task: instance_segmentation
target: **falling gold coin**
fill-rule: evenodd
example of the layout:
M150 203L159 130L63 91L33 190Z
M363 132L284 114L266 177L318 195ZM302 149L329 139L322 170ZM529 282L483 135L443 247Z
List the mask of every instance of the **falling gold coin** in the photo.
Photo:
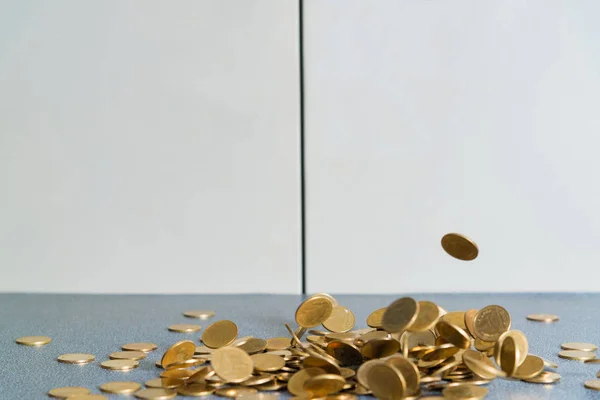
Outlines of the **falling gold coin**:
M478 255L478 248L474 241L467 237L457 233L450 233L442 236L441 244L444 250L451 256L460 260L469 261L474 260Z
M165 400L173 398L176 396L177 392L168 389L154 388L149 389L143 389L135 393L135 397L145 400Z
M202 327L200 325L192 324L175 324L168 327L168 331L176 332L187 333L200 331Z
M419 312L419 305L413 298L405 297L396 300L387 307L382 318L382 326L385 331L392 333L402 332L410 328L416 319Z
M600 380L589 380L584 382L584 386L589 389L600 391Z
M345 383L345 379L339 375L335 374L322 374L309 378L304 384L304 390L309 393L313 397L322 397L330 395L341 391Z
M101 362L101 367L105 369L115 370L119 370L124 371L133 369L139 367L139 362L134 360L115 359L109 360Z
M400 399L404 398L406 390L406 382L402 373L392 366L389 365L382 362L373 365L369 370L367 379L369 387L375 397L379 399Z
M190 318L203 319L203 320L208 319L214 316L215 312L214 311L206 310L189 310L191 311L186 311L182 314L186 317Z
M561 358L573 360L583 361L593 359L595 358L595 354L593 352L574 350L563 350L558 353L558 356Z
M60 355L57 359L59 362L73 364L86 364L91 362L95 360L95 356L91 354L83 353L73 353L67 354Z
M367 317L367 321L366 321L368 326L374 328L378 328L378 329L382 328L382 319L387 307L385 307L374 311Z
M255 354L250 357L252 360L255 370L263 372L271 372L279 370L285 366L285 362L283 358L279 356L266 353L261 353L259 354Z
M42 346L47 344L51 342L53 340L49 337L45 336L24 336L26 337L21 337L17 339L16 338L16 343L23 345L30 346Z
M297 396L308 395L308 392L304 388L304 383L312 377L319 375L325 374L327 372L320 368L304 368L295 373L288 381L288 391L293 394Z
M555 322L559 320L559 316L552 314L531 314L526 317L526 319L531 321L542 322L546 323Z
M332 332L336 332L337 333L350 331L354 327L355 323L355 316L352 311L345 307L340 305L334 306L330 315L328 319L323 322L323 327Z
M193 341L185 340L176 343L169 348L164 354L161 360L161 364L164 369L169 365L177 362L181 362L189 359L193 357L196 347Z
M227 320L221 320L215 322L207 327L202 335L202 341L205 346L214 349L229 345L236 339L238 332L237 325L231 321Z
M479 339L489 342L494 342L499 338L501 334L509 330L511 325L511 321L510 314L503 307L496 305L490 305L479 310L476 315L474 321L474 332Z
M226 382L237 383L244 381L252 376L253 368L253 360L247 353L240 349L235 347L222 347L213 353L211 364L216 374Z
M118 352L114 352L109 355L110 360L111 359L115 359L136 360L140 360L146 358L146 353L141 351L120 351Z
M333 303L329 297L321 295L313 295L300 304L295 313L295 318L298 325L304 328L312 328L326 321L331 315L333 308Z
M137 343L129 343L122 346L122 350L127 351L142 351L146 353L156 350L158 347L157 345L153 343L144 342L141 342Z
M49 390L48 395L51 397L63 399L72 396L79 395L90 394L90 389L83 387L60 387Z
M594 344L590 343L576 342L570 342L566 343L563 343L561 346L562 349L567 350L575 350L592 352L597 350L599 348Z
M135 392L141 388L140 384L136 382L110 382L101 385L100 390L108 393L121 394L131 394Z

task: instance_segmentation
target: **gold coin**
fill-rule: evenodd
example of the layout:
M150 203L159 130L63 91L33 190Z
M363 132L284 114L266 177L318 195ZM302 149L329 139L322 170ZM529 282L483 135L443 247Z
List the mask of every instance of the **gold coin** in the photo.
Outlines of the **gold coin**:
M451 256L460 260L469 261L474 260L478 255L478 246L469 238L457 233L450 233L443 236L441 240L442 248Z
M600 391L600 380L589 380L584 382L584 386L589 389Z
M385 363L397 369L405 379L406 389L405 396L409 397L415 395L419 392L420 388L420 374L418 369L416 365L408 359L402 356L394 356L386 360Z
M332 332L336 332L337 333L350 331L354 327L355 323L355 316L352 311L347 308L339 305L334 306L328 319L323 322L323 327Z
M193 371L194 373L187 379L186 384L189 384L197 382L201 382L205 381L205 379L216 374L214 372L211 366L205 366Z
M396 368L384 363L378 363L371 367L367 377L369 387L375 397L379 399L394 400L400 400L404 399L406 388L406 383L404 378L400 372Z
M444 360L448 359L458 353L460 349L452 344L443 344L443 345L431 347L424 352L421 358L424 361Z
M153 378L155 379L151 379L145 382L144 385L149 388L163 388L162 379L160 378Z
M559 316L552 314L531 314L526 317L526 318L531 321L542 322L548 323L553 322L555 322L559 320Z
M507 310L500 306L496 305L491 305L485 307L477 312L474 322L474 332L479 339L490 342L495 341L499 338L501 334L509 330L511 325L511 319Z
M503 340L502 346L500 350L501 354L501 361L500 366L503 371L509 376L513 376L518 368L517 360L521 357L520 350L516 345L514 338L509 336Z
M361 353L361 350L352 344L344 341L333 341L327 344L326 350L327 354L328 354L334 358L342 365L359 365L363 362L363 357Z
M541 373L544 369L544 361L540 358L536 356L532 355L527 355L527 356L521 365L517 369L514 375L515 378L522 379L529 379L533 378ZM464 354L463 359L464 361Z
M182 380L186 380L190 377L195 374L195 371L184 369L173 369L162 372L160 375L161 378L166 378Z
M168 389L156 388L151 388L149 389L143 389L135 393L135 397L145 400L165 400L173 398L176 396L177 392Z
M241 382L251 377L253 370L253 360L247 353L240 349L235 347L222 347L213 353L211 364L213 369L218 376L225 381L233 383Z
M415 321L419 312L419 305L413 298L405 297L396 300L389 305L383 315L382 320L382 326L385 331L392 333L402 332L408 329Z
M563 350L558 353L558 356L561 358L573 360L583 361L593 359L595 358L595 354L591 352L586 351L572 350Z
M543 371L542 373L535 377L530 379L524 379L524 381L532 383L538 383L545 384L557 382L562 377L558 374L553 372Z
M109 393L122 394L131 394L135 392L141 388L140 384L136 382L111 382L100 385L100 389L101 391Z
M438 306L434 303L429 301L419 301L418 304L419 304L418 311L415 321L411 324L408 330L412 332L420 332L427 331L432 328L436 323L439 318L440 314L440 310Z
M478 311L477 309L468 309L464 314L464 324L466 328L466 330L470 335L470 336L475 338L476 337L474 329L474 325L475 317Z
M304 383L314 376L323 375L327 372L321 368L306 368L300 370L293 375L289 380L287 384L288 390L291 393L297 396L308 395L308 392L304 388Z
M378 329L382 328L382 319L387 307L385 307L374 311L368 316L366 321L368 326L374 328L378 328Z
M599 348L594 344L590 343L576 342L570 342L566 343L563 343L561 346L562 349L567 350L575 350L592 352L597 350Z
M200 325L194 324L173 324L168 327L168 330L173 332L188 333L200 331L202 327Z
M303 368L307 368L314 367L320 368L326 371L326 373L340 374L340 368L335 359L327 354L328 353L323 352L323 354L319 353L312 353L312 355L307 357L303 359L301 363ZM286 371L283 367L281 371Z
M321 295L317 295L307 299L303 302L300 305L297 309L295 314L295 318L298 325L304 328L312 328L326 321L332 313L333 307L332 301L327 297Z
M277 338L273 338L267 339L267 345L266 349L269 350L283 350L287 349L292 345L291 340L290 338L280 337L275 337Z
M279 382L274 380L264 384L258 385L255 386L256 389L260 391L277 391L287 387L285 386L288 386L284 383Z
M356 371L352 369L348 368L340 368L340 370L341 376L345 378L345 379L349 379L355 376L356 375Z
M600 359L593 358L595 359L589 359L584 361L584 363L587 363L596 364L600 363ZM558 368L558 366L557 366L553 368ZM546 367L547 366L549 365L546 363ZM546 362L548 361L546 359L545 362Z
M405 340L406 346L406 350L408 350L418 346L431 346L435 345L435 334L430 330L420 332L405 332L402 336L402 340Z
M285 362L283 358L279 356L266 353L261 353L259 354L255 354L250 357L252 360L255 370L263 372L271 372L279 370L285 366Z
M339 375L333 374L324 374L320 375L314 376L305 381L303 386L305 391L312 397L321 397L336 393L340 391L343 387L346 382L344 378Z
M95 360L95 356L91 354L83 353L73 353L71 354L66 354L60 355L57 359L58 361L63 363L78 364L86 364L91 362Z
M111 359L117 359L136 360L140 360L146 358L146 353L141 351L120 351L118 352L114 352L109 355L110 360Z
M376 359L385 357L390 356L396 353L400 350L400 344L397 340L393 339L373 339L364 344L361 350L362 356L366 359Z
M83 394L81 395L68 396L67 400L110 400L106 396L99 394Z
M528 346L528 342L526 337L523 332L516 330L511 330L502 334L498 339L495 345L494 350L494 357L498 365L501 365L502 360L501 359L502 354L501 352L501 348L504 341L509 336L513 338L515 342L515 346L519 349L517 356L516 364L520 366L527 356L529 350Z
M259 374L261 375L257 375L253 376L246 380L240 383L240 385L245 386L254 386L264 384L272 381L277 378L273 375L268 374L264 373ZM279 380L279 376L284 374L280 374L276 376Z
M57 398L64 399L71 396L79 395L90 394L90 389L83 387L60 387L49 390L48 395L51 397Z
M235 340L238 334L238 329L236 324L228 320L221 320L215 322L207 327L202 335L202 341L206 347L217 349L229 345Z
M368 375L371 368L375 365L382 363L382 360L369 360L360 365L357 371L356 375L356 379L359 383L361 385L369 391L368 380Z
M188 340L184 340L176 343L171 346L166 351L162 357L161 362L162 367L166 369L167 366L174 363L181 362L189 359L193 357L196 347L194 343Z
M180 362L176 362L171 364L168 364L164 369L168 370L175 369L181 369L194 367L206 363L206 360L201 358L194 358L186 360Z
M237 387L227 387L221 388L216 390L215 394L219 396L232 398L236 398L239 396L256 393L258 392L255 388L247 387Z
M440 320L442 320L450 323L459 327L464 330L468 329L467 328L465 322L465 312L463 311L454 311L450 312L447 312L444 314L440 316Z
M478 350L482 352L484 352L490 349L493 349L496 343L497 342L489 342L483 341L480 339L475 339L474 343L474 347Z
M195 351L196 354L211 354L213 353L215 349L212 349L205 346L196 346Z
M206 310L188 310L190 311L185 311L183 314L184 316L190 318L203 319L208 319L214 316L215 312L214 311Z
M467 350L463 353L462 358L463 362L469 370L473 372L476 375L488 380L492 380L498 376L506 376L506 373L497 369L489 358L485 357L482 353L472 350Z
M267 347L267 341L263 339L259 338L251 338L237 347L243 350L249 354L253 354L263 352Z
M437 322L435 326L438 333L445 341L454 345L459 348L464 349L468 349L471 345L471 340L469 335L462 329L457 326L442 320Z
M558 368L558 365L553 362L552 362L541 357L539 357L543 360L545 367L557 369L555 368ZM586 363L592 361L590 360L585 360Z
M444 399L461 400L477 400L482 399L488 394L488 389L473 385L467 384L466 385L454 386L449 387L445 388L442 392Z
M215 388L210 386L203 382L193 383L194 384L184 386L177 389L177 393L184 396L190 396L197 397L206 396L212 394L215 390Z
M122 350L127 351L142 351L146 353L156 350L158 347L156 344L147 342L140 342L138 343L129 343L122 346Z
M120 371L130 370L138 367L140 362L133 360L113 359L115 360L108 360L101 363L101 367L105 369L116 370L122 370Z
M42 346L47 344L51 342L53 340L49 337L45 336L24 336L26 337L21 337L17 339L16 338L16 343L23 345L30 346Z

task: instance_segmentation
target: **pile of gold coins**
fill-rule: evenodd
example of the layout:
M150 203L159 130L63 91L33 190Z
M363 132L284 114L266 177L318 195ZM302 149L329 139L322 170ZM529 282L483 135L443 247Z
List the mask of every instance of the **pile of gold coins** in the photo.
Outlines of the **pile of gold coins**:
M368 328L355 330L355 317L352 311L337 302L331 295L320 293L309 297L299 305L295 313L296 329L284 324L290 336L269 338L246 337L238 338L238 327L233 321L221 320L212 323L202 333L200 346L189 340L177 342L167 349L157 364L157 377L145 383L118 381L101 385L100 390L107 393L131 394L141 399L171 399L178 395L199 397L213 394L243 400L274 400L279 391L287 391L298 399L354 400L358 395L370 395L387 400L414 399L482 399L489 393L486 384L495 379L511 379L533 384L558 382L561 376L552 371L557 365L529 353L528 339L521 331L511 329L511 318L507 310L498 305L490 305L483 308L449 312L431 301L417 301L410 297L401 297L384 308L373 311L366 320ZM122 370L135 369L148 353L157 349L153 343L129 343L100 364L103 368ZM447 234L442 240L442 246L450 255L463 260L473 260L478 255L478 247L469 239L459 234ZM107 399L103 394L90 394L89 389L81 387L65 387L49 390L50 397L76 400ZM95 360L92 354L67 354L59 357L58 362L82 364ZM27 337L16 340L20 344L43 345L51 341L45 337ZM207 319L215 315L213 311L184 311L186 317ZM545 314L535 314L527 317L534 321L555 322L559 317ZM199 325L181 324L168 329L184 332L193 332L200 329ZM596 355L583 354L585 359L594 360ZM570 348L564 351L590 351Z

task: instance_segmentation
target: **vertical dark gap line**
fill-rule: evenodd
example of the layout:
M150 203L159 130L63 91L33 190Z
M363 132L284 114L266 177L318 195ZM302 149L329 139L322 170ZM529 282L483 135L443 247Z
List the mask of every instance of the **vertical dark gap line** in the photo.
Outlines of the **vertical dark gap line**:
M304 56L303 33L303 0L299 0L299 50L299 89L300 133L300 179L301 213L301 282L302 294L306 294L306 218L305 163L305 133L304 129L305 123L304 96Z

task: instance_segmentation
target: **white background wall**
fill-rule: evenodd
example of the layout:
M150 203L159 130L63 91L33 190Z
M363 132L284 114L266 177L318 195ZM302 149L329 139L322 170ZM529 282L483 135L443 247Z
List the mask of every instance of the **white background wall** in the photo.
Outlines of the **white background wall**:
M287 0L142 1L4 0L0 22L0 291L113 292L299 292L301 271L300 222L298 1ZM594 0L421 0L331 1L305 0L304 27L307 288L309 292L548 291L596 290L596 266L600 264L600 185L597 178L600 89L600 3ZM449 258L439 245L443 233L462 232L478 241L481 256L470 264Z
M293 0L147 1L7 0L1 2L0 28L0 291L96 292L300 292L300 270L298 6Z
M598 178L600 137L600 2L593 0L507 0L497 1L463 0L441 1L402 0L368 1L354 0L322 2L308 0L305 12L306 79L307 233L308 291L342 292L463 291L598 291L600 256L600 182ZM480 257L469 264L446 256L439 243L443 234L457 230L474 238L480 246Z

